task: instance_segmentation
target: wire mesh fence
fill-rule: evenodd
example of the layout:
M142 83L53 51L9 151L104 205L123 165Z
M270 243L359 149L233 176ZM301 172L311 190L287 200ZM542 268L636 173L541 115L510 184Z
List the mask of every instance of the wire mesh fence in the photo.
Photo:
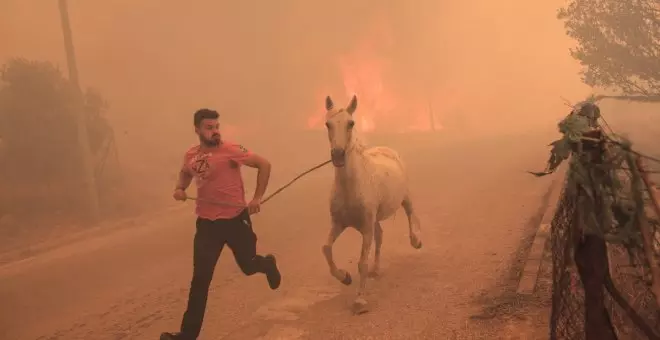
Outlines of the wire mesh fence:
M648 261L640 242L605 242L606 238L601 236L593 237L590 242L583 229L585 190L571 190L566 179L555 215L551 223L551 248L553 263L553 279L552 310L550 324L550 339L585 339L589 340L624 339L660 339L660 309L651 290L651 280ZM655 256L660 256L660 230L657 219L649 219L655 244L654 248ZM631 179L633 175L628 169L617 169L622 184L619 190L632 191ZM602 263L605 267L604 273L599 273L598 268ZM602 252L598 252L599 245L604 248ZM598 275L602 275L602 280L598 281ZM593 246L586 246L589 241Z

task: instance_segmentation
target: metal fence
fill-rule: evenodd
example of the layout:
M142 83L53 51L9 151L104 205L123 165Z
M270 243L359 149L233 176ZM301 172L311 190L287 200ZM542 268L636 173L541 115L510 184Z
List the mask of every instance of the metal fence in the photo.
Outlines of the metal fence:
M585 199L583 190L570 189L566 180L551 226L551 246L553 265L552 274L553 278L552 309L550 324L550 339L579 339L596 340L619 339L651 340L660 339L660 310L650 289L650 275L645 255L641 246L606 241L602 236L586 236L582 229L582 212ZM660 255L660 229L656 220L651 220L656 243L655 254ZM625 186L630 190L629 182L624 182Z

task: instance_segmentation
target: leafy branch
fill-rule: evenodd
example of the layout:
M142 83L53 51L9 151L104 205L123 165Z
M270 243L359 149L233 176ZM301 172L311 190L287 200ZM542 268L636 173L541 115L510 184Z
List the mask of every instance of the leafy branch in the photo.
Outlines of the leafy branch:
M610 0L572 0L567 6L559 10L558 18L564 22L568 36L576 40L578 47L571 49L571 56L579 61L583 68L581 73L583 81L589 86L615 90L626 95L649 96L660 96L660 6L656 0L630 0L626 1Z

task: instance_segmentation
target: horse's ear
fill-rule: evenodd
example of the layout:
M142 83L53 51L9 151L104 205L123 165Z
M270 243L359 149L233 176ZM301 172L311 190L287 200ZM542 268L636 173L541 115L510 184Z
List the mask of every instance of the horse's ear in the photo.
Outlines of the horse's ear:
M348 106L346 109L347 112L352 115L356 110L357 106L357 98L354 94L350 101Z
M327 111L333 110L334 104L330 96L327 96L325 100L325 106Z

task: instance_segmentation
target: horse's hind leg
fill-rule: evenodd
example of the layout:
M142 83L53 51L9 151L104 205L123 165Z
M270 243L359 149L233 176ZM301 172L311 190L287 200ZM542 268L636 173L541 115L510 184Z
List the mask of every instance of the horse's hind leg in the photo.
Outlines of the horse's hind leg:
M374 263L373 268L369 271L369 276L373 277L377 277L379 275L380 267L380 261L381 249L383 238L383 231L381 226L379 222L376 222L374 232L375 251L374 258Z
M408 218L410 238L411 246L416 249L420 249L422 246L421 233L421 229L419 220L417 216L414 211L412 202L409 196L406 196L403 201L402 205Z
M352 279L350 274L344 270L338 269L333 259L333 246L335 242L338 237L347 227L333 222L332 226L327 239L326 244L322 246L322 251L326 259L331 275L341 282L346 285L350 285L352 283Z

